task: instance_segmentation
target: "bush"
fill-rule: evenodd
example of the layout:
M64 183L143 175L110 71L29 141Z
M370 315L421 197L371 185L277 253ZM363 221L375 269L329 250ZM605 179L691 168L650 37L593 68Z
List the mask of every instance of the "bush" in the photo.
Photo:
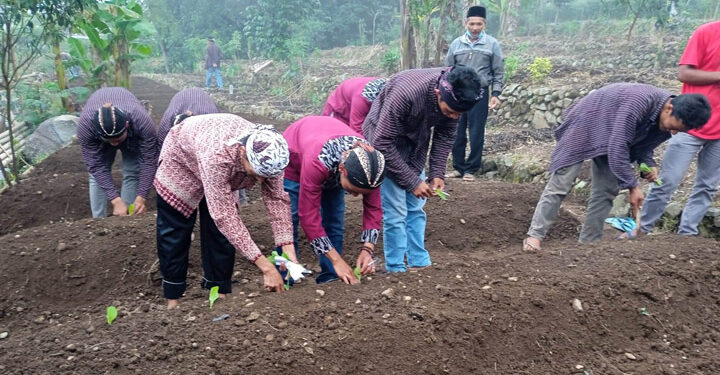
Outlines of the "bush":
M537 82L543 82L548 76L552 69L552 64L549 58L541 57L536 57L532 63L528 66L528 70L530 73L532 78Z
M521 62L520 58L513 56L509 56L504 60L505 66L505 79L506 81L514 77L519 67Z
M401 57L400 52L397 48L392 48L386 52L382 59L382 67L390 74L394 74L399 70Z

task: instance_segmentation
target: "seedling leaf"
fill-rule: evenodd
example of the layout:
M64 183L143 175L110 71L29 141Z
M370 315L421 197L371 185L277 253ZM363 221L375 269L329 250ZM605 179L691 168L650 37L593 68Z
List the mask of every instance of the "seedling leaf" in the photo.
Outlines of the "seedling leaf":
M639 167L640 172L645 173L650 173L653 171L651 167L650 167L645 163L641 163ZM658 185L662 185L662 181L659 177L655 180L655 184Z
M215 286L210 289L209 299L210 305L210 309L212 309L214 303L219 297L219 286Z
M134 204L130 204L128 207L128 215L133 215L135 209Z
M353 272L358 279L359 280L363 279L362 278L361 268L359 267L355 267L353 271Z
M443 200L447 200L448 194L446 193L442 190L438 188L438 189L435 190L436 194Z
M650 314L647 309L647 308L644 307L640 309L640 312L642 315L649 316Z
M106 310L106 316L108 324L111 325L113 321L117 318L118 312L116 307L114 306L108 306Z

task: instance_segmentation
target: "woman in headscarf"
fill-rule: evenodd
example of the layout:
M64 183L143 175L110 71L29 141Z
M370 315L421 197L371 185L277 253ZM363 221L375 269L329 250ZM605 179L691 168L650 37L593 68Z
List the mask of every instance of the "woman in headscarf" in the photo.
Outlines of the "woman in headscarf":
M385 165L384 156L369 145L363 137L335 118L320 116L308 116L294 123L283 133L290 151L290 162L285 172L285 190L290 194L295 242L297 238L298 221L303 228L315 254L320 257L321 272L316 279L317 283L329 282L339 278L346 283L355 284L358 280L349 265L342 259L345 205L344 198L346 191L354 196L363 195L363 229L360 240L362 244L356 264L364 275L374 272L374 247L378 239L382 216L380 193L378 188L384 179Z
M357 77L342 81L334 91L330 94L322 111L322 116L329 116L334 117L341 121L358 133L362 135L362 125L371 107L373 101L380 94L388 79L375 77Z
M204 272L202 286L207 289L218 285L221 296L231 292L231 278L236 250L259 267L264 277L264 286L269 290L283 291L283 280L276 269L259 250L238 215L235 205L234 190L251 188L257 183L261 184L262 196L269 215L276 245L294 257L289 197L283 190L282 172L288 163L288 146L281 134L268 126L256 125L232 114L210 114L190 117L172 128L165 139L154 184L158 193L157 244L161 271L163 275L163 292L170 308L175 307L186 288L186 278L190 240L197 211L200 215L201 247Z

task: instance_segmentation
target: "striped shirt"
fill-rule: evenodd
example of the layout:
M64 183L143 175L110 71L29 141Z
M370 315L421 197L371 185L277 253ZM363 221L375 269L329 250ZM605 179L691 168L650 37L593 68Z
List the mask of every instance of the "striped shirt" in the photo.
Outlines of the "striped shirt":
M201 200L205 196L210 215L220 231L242 256L253 262L262 255L258 247L251 238L236 209L234 190L252 188L258 180L246 174L241 161L240 150L241 144L234 142L252 123L238 116L230 114L209 114L190 117L172 128L167 136L159 158L159 165L155 181L155 187L159 196L184 216L190 217L197 208ZM276 247L293 243L293 230L290 212L290 202L288 194L283 190L283 176L264 179L261 189L262 199L267 210L271 227L274 234Z
M158 157L158 146L154 122L139 100L125 88L117 87L101 88L93 93L84 105L79 121L77 136L80 142L83 159L89 172L106 194L109 201L121 196L111 177L111 165L117 150L124 149L134 153L139 151L140 173L137 195L146 198L155 176ZM125 112L131 120L127 139L116 147L103 141L99 132L93 124L93 120L98 109L108 102Z
M199 88L186 88L177 93L172 99L161 120L158 129L158 140L161 147L170 129L173 125L176 116L189 111L194 115L218 113L219 111L212 97L203 90Z
M399 73L390 80L374 102L363 125L363 133L375 148L384 154L388 176L410 193L423 182L420 176L426 164L432 134L432 148L429 155L429 179L444 178L447 159L455 140L457 121L443 115L439 108L438 100L435 91L441 78L450 68L411 69Z
M611 171L617 177L620 189L635 187L638 183L631 162L644 163L650 166L657 166L652 157L654 149L669 138L671 133L659 129L659 116L663 106L672 96L670 92L647 84L629 83L616 83L601 88L591 93L569 108L564 115L564 120L555 131L557 146L551 157L550 173L560 169L598 156L607 155Z

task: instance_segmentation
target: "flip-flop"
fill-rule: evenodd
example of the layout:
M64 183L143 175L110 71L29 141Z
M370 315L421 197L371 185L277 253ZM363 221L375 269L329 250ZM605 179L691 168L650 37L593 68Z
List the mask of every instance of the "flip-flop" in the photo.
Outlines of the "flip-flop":
M540 251L542 250L540 246L537 246L532 244L527 241L527 238L523 240L523 251L529 252L533 252Z

